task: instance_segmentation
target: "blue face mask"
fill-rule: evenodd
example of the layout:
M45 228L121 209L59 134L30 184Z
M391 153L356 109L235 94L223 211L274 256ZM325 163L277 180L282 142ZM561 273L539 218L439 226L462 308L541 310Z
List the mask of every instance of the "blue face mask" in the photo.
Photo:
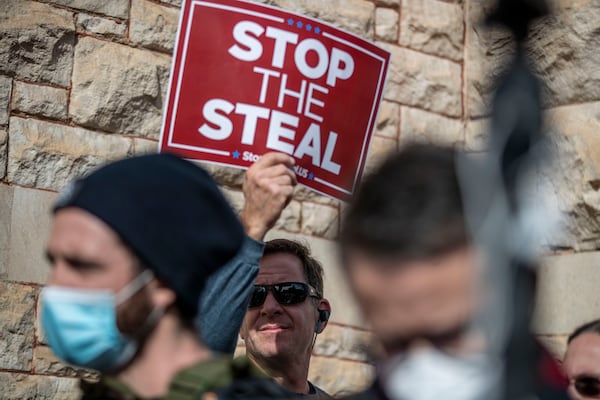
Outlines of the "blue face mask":
M50 286L43 288L41 292L41 323L52 351L60 358L66 362L80 367L90 368L103 372L118 368L129 362L137 350L138 344L136 340L122 334L118 329L116 321L116 307L137 292L153 278L151 270L145 270L116 294L109 290L95 290Z

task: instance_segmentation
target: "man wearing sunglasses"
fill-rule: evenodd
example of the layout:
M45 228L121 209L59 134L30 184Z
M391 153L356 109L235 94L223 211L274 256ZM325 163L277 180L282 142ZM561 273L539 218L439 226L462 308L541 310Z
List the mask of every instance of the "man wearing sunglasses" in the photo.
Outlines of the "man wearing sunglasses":
M195 322L203 341L215 352L229 354L233 354L237 343L240 326L244 317L248 302L259 268L259 263L263 253L265 235L274 225L284 209L290 201L297 181L293 169L294 159L286 154L275 152L270 152L265 154L247 170L244 177L243 190L245 201L240 216L246 233L242 247L234 258L210 277L199 303L200 311Z
M564 357L563 368L569 381L568 393L573 400L600 399L600 320L594 320L579 327L569 336L568 341L567 350Z
M323 391L308 381L308 371L313 346L317 335L325 329L331 312L331 307L327 299L323 298L323 269L319 262L312 257L308 248L300 243L285 239L276 239L266 243L259 272L240 333L245 342L247 356L252 362L270 375L281 385L292 392L324 398L328 397Z

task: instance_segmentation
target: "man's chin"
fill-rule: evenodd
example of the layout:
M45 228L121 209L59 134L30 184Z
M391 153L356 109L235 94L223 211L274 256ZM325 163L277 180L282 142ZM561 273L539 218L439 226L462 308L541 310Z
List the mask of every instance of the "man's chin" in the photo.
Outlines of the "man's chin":
M282 346L281 339L278 340L277 334L273 333L264 333L260 335L260 340L255 340L253 341L255 352L261 354L263 357L269 355L276 355L281 352Z
M260 348L256 349L255 353L261 358L266 360L273 359L277 359L281 358L282 354L285 354L285 349L279 348L277 346L273 345L269 345L265 346L261 346Z

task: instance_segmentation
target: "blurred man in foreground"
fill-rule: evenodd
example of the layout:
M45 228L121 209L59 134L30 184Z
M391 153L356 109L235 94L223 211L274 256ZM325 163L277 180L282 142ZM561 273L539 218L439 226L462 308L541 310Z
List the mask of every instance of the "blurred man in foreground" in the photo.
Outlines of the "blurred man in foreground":
M477 314L483 310L492 286L485 286L480 255L469 237L455 163L458 153L450 148L431 145L409 145L389 158L365 179L350 206L342 226L341 243L342 259L354 292L374 333L383 346L384 354L378 365L377 378L371 389L356 396L357 399L405 399L416 400L451 399L460 400L499 399L502 392L503 363L499 356L489 351L489 335L475 322Z
M600 320L594 320L579 327L569 336L563 364L563 368L569 381L569 387L568 391L571 398L575 400L597 399L600 398Z
M82 384L83 399L127 399L162 398L195 399L210 391L220 391L235 379L250 382L224 398L285 397L286 393L270 379L261 379L262 374L245 359L234 363L228 358L215 358L209 348L199 339L192 323L198 312L199 299L209 275L227 263L240 249L243 239L243 228L213 181L206 172L188 162L171 155L153 155L119 161L108 165L80 180L60 197L54 209L54 217L47 252L52 268L48 284L41 292L41 321L50 346L57 356L70 364L98 370L103 374L100 382Z

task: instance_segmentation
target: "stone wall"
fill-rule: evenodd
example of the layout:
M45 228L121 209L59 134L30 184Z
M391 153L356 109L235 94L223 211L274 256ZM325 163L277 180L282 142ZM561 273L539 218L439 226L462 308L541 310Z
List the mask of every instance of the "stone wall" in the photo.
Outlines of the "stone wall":
M36 322L38 293L49 271L43 255L50 219L48 210L60 189L71 179L108 160L156 151L180 4L181 0L3 0L0 4L0 382L4 399L71 399L76 397L76 376L83 374L58 362L51 353ZM514 50L505 31L484 29L480 24L483 13L490 8L487 0L263 0L269 4L311 15L376 42L391 51L391 66L367 168L371 167L388 152L411 140L457 144L473 151L483 151L492 82ZM600 305L595 288L600 242L600 86L600 34L600 6L595 0L552 0L557 13L536 24L529 49L543 78L548 125L554 147L561 156L551 171L540 172L540 178L553 189L551 199L567 217L563 233L548 237L549 261L542 267L535 330L559 356L564 347L564 336L577 324L600 315ZM317 384L334 393L357 390L369 383L372 370L365 352L372 341L335 260L335 244L343 205L299 187L270 237L290 236L306 241L326 266L326 293L334 306L330 325L317 341L310 375ZM242 172L233 169L207 166L220 182L227 196L238 210L243 201L241 190Z

